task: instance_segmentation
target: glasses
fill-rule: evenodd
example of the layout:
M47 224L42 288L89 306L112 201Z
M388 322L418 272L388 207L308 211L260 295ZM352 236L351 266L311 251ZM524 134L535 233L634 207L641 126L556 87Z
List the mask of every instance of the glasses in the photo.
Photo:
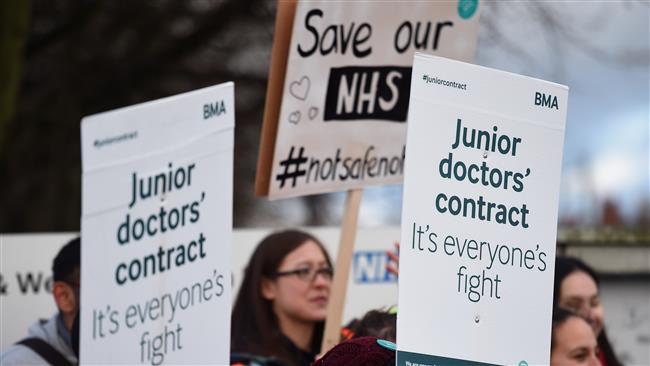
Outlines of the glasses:
M272 276L274 278L285 276L297 276L300 280L305 281L313 282L319 274L326 280L332 280L333 274L333 268L329 267L317 268L304 267L306 268L302 268L288 271L279 272L275 272Z

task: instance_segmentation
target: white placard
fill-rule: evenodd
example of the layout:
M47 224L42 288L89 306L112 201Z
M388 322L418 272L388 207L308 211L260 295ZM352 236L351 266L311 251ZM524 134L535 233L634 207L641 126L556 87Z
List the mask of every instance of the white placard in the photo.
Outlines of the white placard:
M440 2L352 2L300 1L297 6L290 45L270 177L269 198L278 198L350 189L373 185L402 183L405 138L412 56L416 49L467 61L473 60L476 47L479 12L478 0Z
M549 363L554 263L560 175L568 93L566 86L433 56L416 54L414 61L408 128L400 261L398 331L398 365L471 364L539 365Z
M82 122L82 152L83 172L82 213L81 364L225 364L229 363L231 296L232 184L233 175L234 89L232 82L84 118Z

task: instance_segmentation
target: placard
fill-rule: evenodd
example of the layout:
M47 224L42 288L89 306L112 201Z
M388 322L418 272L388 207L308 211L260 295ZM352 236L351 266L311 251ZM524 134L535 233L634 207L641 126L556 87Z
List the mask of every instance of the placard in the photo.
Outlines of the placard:
M473 60L476 47L479 11L478 1L463 0L456 2L345 2L307 1L291 4L280 3L278 13L284 20L278 19L258 168L256 192L271 198L279 198L359 188L370 185L396 184L402 181L405 148L404 144L413 51L422 50L466 61ZM293 30L289 37L285 23L293 20ZM288 50L282 40L289 42Z
M233 83L220 85L84 118L82 122L82 158L83 168L82 211L81 364L228 364L230 351L232 203L234 115Z
M555 247L561 165L568 93L566 86L429 55L415 54L412 78L403 204L399 286L398 341L398 365L536 365L549 364Z

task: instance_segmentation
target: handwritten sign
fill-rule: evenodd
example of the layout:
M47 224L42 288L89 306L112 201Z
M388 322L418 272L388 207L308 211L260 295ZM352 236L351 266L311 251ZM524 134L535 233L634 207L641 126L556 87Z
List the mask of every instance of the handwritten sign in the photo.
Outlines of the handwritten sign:
M462 364L467 365L499 364L536 365L549 363L554 263L561 164L568 93L565 86L438 57L416 53L412 77L404 188L399 286L398 345L398 365Z
M233 83L228 83L172 97L87 117L82 122L83 184L82 213L81 364L228 364L229 358L231 291L232 182L234 114Z
M274 96L270 89L264 128L257 182L258 193L278 198L350 189L373 185L402 183L405 148L404 144L410 85L412 54L419 50L467 61L472 60L475 54L479 9L477 1L444 2L340 2L310 1L300 2L296 6L283 83L275 82L272 68L270 87L276 85L282 97L277 115L271 117ZM285 70L282 65L276 65L274 69Z

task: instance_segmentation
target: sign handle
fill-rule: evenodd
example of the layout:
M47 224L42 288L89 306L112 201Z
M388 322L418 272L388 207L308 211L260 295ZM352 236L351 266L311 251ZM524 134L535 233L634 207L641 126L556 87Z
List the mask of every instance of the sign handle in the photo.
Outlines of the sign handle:
M329 299L327 311L327 315L321 348L322 355L340 342L340 328L342 324L342 320L348 281L357 230L357 225L359 209L362 196L362 189L352 189L347 192L345 207L341 226L340 243L336 262L333 282Z

